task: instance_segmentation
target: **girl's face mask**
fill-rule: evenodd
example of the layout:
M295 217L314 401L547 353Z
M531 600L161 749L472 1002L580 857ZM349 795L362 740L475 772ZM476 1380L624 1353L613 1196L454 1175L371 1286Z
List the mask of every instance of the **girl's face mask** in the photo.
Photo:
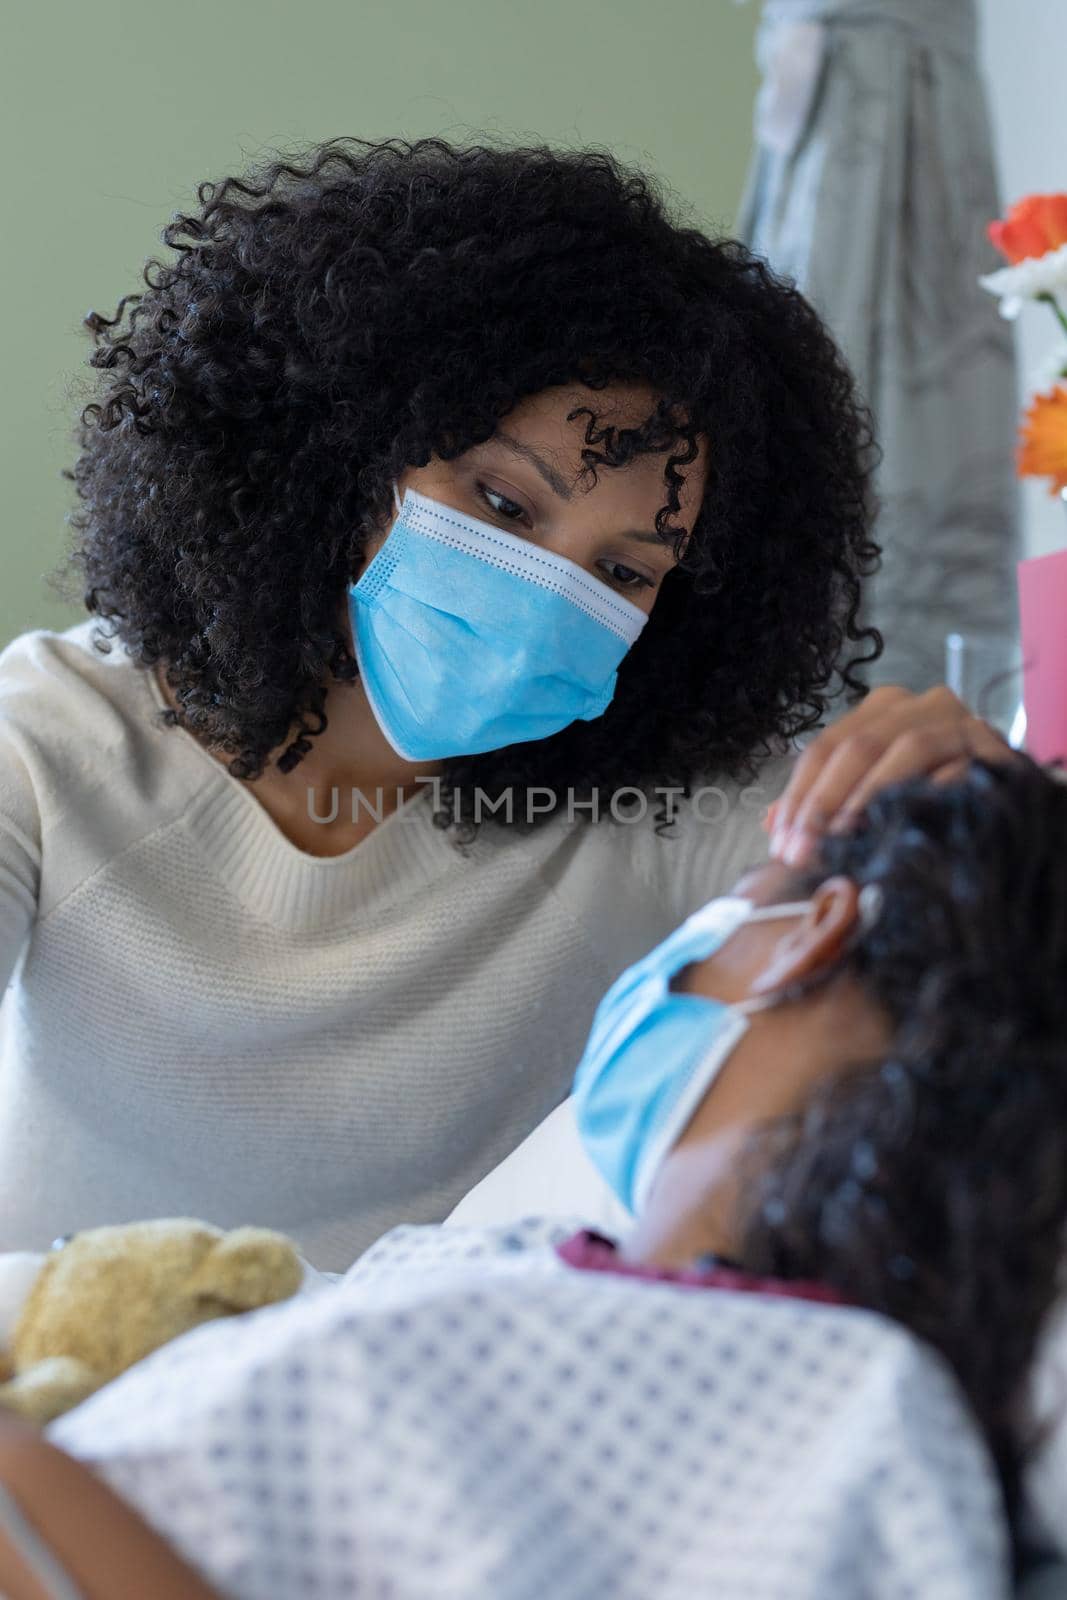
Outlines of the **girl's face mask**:
M670 991L671 979L688 964L707 958L745 923L803 915L811 901L755 907L751 900L734 896L716 899L688 918L673 934L623 973L601 1001L572 1087L578 1131L588 1154L621 1202L635 1215L643 1209L656 1171L686 1126L713 1081L749 1026L748 1013L774 1003L772 996L729 1004L705 997Z
M613 698L617 668L648 620L641 609L570 561L510 533L408 489L402 503L393 484L399 512L386 539L348 594L357 663L371 708L390 745L407 761L426 761L473 754L548 737L575 721L598 718Z
M746 1030L751 1013L778 1004L782 996L771 994L730 1004L703 996L671 992L672 978L687 965L708 958L744 924L803 915L814 903L810 901L756 905L748 898L728 895L709 902L617 980L599 1005L572 1087L578 1132L590 1157L621 1202L636 1216L643 1209L656 1173ZM870 882L858 892L858 928L866 930L878 919L882 904L882 888Z

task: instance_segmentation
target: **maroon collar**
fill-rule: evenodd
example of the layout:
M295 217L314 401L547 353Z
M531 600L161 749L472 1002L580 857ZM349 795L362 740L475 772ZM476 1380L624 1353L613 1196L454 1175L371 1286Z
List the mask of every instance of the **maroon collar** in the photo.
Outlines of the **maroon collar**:
M627 1261L620 1258L616 1244L608 1237L590 1229L583 1229L556 1247L557 1253L568 1265L582 1270L605 1272L651 1281L672 1283L688 1288L713 1288L756 1293L841 1305L850 1303L837 1290L817 1282L756 1276L736 1267L724 1265L702 1268L674 1269Z

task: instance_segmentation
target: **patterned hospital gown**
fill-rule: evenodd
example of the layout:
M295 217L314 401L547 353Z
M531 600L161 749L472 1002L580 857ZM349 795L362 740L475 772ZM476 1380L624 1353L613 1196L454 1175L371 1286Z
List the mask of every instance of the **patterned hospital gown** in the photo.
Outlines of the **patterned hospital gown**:
M224 1595L251 1600L387 1600L883 1600L989 1600L1009 1594L1005 1527L991 1464L949 1369L909 1334L871 1312L771 1293L645 1280L623 1271L584 1271L557 1251L581 1222L536 1220L489 1228L397 1227L335 1283L232 1321L207 1324L164 1347L45 1430L52 1441L88 1463Z

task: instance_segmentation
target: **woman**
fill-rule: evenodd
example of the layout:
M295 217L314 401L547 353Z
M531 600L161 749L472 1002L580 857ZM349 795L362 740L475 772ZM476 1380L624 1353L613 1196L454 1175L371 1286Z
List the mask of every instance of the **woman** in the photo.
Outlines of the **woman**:
M114 319L89 315L101 388L80 421L74 563L91 617L65 633L29 632L0 655L0 983L7 982L0 1064L0 1246L40 1247L73 1228L170 1212L279 1226L319 1268L340 1268L393 1221L438 1219L564 1096L596 1000L617 972L765 849L760 813L785 783L787 742L816 723L876 637L855 625L862 578L876 554L868 536L869 437L846 370L810 307L745 253L671 220L651 182L602 154L351 141L199 189L200 208L165 229L178 259L148 264L146 295L124 297ZM884 690L808 748L773 819L782 857L799 861L820 827L887 778L1003 748L955 699Z
M856 833L826 842L814 870L765 867L700 912L612 987L599 1012L574 1086L582 1135L608 1174L637 1173L637 1218L618 1243L545 1218L483 1229L399 1228L366 1253L338 1285L229 1323L210 1323L155 1353L36 1437L12 1427L0 1457L0 1480L93 1595L124 1600L128 1557L143 1592L172 1593L185 1561L195 1570L188 1591L267 1600L302 1593L686 1600L694 1594L847 1600L905 1594L997 1600L1009 1593L1009 1529L1020 1527L1020 1468L1029 1448L1026 1383L1053 1295L1067 1212L1067 788L1023 762L976 770L952 787L912 782L878 799ZM5 1579L27 1543L15 1519Z

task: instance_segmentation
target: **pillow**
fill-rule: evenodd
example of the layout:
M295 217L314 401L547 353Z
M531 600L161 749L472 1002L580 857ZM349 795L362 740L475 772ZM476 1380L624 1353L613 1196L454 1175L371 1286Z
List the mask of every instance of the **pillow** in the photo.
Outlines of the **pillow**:
M601 1176L581 1144L573 1111L573 1097L562 1102L517 1148L465 1195L445 1220L446 1224L476 1226L515 1222L526 1216L579 1215L587 1226L616 1239L628 1233L635 1220Z

